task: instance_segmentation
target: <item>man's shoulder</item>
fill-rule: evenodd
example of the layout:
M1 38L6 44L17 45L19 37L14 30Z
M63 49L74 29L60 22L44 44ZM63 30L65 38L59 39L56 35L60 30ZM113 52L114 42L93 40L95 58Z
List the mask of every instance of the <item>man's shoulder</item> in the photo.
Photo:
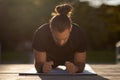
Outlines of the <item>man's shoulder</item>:
M44 23L46 24L43 24L36 29L35 33L38 32L44 32L49 30L49 23Z
M72 26L74 27L78 27L80 26L76 23L72 23Z
M84 30L82 27L75 23L72 24L73 28L73 31L77 33L82 33Z
M43 24L40 26L39 26L38 30L43 29L47 29L49 27L49 23L45 23Z
M74 22L71 34L71 38L72 37L76 40L80 39L86 36L86 32L85 32L84 28L75 23Z

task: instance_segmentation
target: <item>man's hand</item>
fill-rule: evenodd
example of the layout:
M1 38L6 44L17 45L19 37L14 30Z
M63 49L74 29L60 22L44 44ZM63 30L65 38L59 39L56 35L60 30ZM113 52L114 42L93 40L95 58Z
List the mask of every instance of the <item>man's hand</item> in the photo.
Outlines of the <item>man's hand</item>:
M69 73L76 73L78 71L78 67L73 64L72 62L66 61L65 64L66 68Z
M47 62L43 64L43 68L42 69L44 73L47 73L51 71L52 69L52 65L54 65L54 62L52 61L48 61L50 62Z

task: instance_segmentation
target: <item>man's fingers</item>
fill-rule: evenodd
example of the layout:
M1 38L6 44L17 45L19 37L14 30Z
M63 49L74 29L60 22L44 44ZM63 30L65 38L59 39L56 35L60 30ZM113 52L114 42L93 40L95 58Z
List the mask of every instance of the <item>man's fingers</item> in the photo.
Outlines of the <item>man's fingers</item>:
M74 65L74 64L68 61L66 61L65 64L66 66L70 66Z
M68 71L71 69L71 62L67 61L66 60L65 65Z
M67 61L66 60L65 65L68 65L72 62Z
M52 67L47 65L43 66L43 72L47 73L48 72L52 69Z
M51 64L54 64L51 62L46 62L43 66L43 72L47 73L48 72L51 70L52 70L52 68Z
M66 61L65 64L66 68L69 73L75 73L75 67L73 63L68 61Z
M70 63L72 62L66 61L65 64Z
M55 62L52 61L48 62L50 65L54 65L54 63Z
M68 64L69 62L70 61L66 61L65 64Z

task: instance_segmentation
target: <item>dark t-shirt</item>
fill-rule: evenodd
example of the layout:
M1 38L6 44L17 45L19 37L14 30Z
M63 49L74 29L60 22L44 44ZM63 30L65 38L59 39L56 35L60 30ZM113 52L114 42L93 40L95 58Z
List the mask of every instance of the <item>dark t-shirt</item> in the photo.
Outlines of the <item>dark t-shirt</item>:
M47 59L49 60L53 60L57 66L58 65L61 64L62 66L65 62L66 61L72 61L73 63L73 58L75 53L78 52L82 52L86 51L86 40L84 32L78 25L74 24L72 26L72 30L70 34L70 36L66 44L62 46L59 46L55 43L50 30L49 24L45 24L41 26L35 31L35 33L33 39L33 48L38 51L46 51L47 55Z

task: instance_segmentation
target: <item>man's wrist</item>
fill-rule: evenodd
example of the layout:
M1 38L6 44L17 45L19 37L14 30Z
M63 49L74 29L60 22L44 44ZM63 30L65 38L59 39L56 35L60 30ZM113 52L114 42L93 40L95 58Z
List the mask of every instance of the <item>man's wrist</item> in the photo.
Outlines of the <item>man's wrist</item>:
M43 64L36 64L35 67L38 73L43 73Z
M78 70L77 70L76 74L77 73L83 72L85 65L85 63L78 62L80 63L74 63L74 64Z

